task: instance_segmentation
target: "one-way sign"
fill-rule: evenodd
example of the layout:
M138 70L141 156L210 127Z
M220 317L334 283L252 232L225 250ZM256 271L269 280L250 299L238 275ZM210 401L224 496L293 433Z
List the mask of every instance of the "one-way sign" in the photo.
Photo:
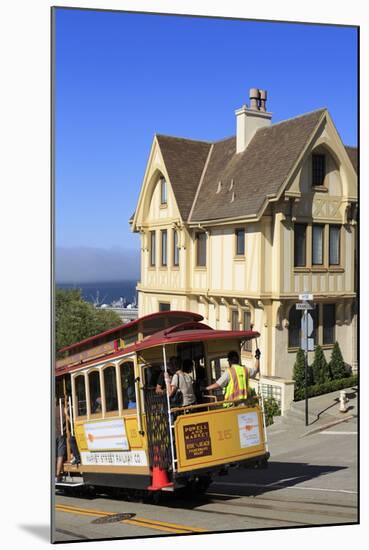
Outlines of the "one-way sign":
M311 304L307 302L304 302L300 303L296 303L296 310L311 310L315 309L315 304Z

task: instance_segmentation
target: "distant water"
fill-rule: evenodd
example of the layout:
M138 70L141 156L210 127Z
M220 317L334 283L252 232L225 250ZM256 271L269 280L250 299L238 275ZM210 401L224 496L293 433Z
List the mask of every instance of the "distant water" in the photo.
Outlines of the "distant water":
M127 281L115 282L103 282L81 283L76 282L70 283L56 283L57 288L65 289L74 288L81 289L84 300L94 303L97 297L99 297L99 303L104 303L109 304L120 299L121 297L126 299L128 303L132 303L135 296L137 301L136 285L138 281L132 280Z

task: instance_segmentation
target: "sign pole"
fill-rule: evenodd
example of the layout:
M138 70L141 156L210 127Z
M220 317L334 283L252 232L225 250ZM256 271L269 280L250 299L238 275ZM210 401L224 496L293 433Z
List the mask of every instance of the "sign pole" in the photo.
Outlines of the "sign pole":
M304 363L305 371L305 426L308 426L309 422L308 417L308 314L307 310L304 310L305 332L305 359Z

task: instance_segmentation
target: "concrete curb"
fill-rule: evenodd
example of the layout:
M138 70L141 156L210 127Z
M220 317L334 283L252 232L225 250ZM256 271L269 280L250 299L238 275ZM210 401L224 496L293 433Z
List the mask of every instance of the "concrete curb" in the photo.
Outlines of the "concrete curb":
M347 421L351 419L355 418L355 415L349 415L347 417L333 421L332 421L309 431L300 436L300 438L317 433L325 429L332 427L336 425Z

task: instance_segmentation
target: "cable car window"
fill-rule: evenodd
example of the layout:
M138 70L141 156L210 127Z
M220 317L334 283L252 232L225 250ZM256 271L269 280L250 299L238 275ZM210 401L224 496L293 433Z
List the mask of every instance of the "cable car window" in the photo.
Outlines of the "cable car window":
M106 367L103 372L104 376L105 399L106 403L106 412L118 410L117 386L116 381L116 371L114 366Z
M204 353L204 348L202 342L196 342L192 343L177 344L177 354L181 362L186 359L190 359L194 361L196 366L198 363L203 365Z
M90 402L90 409L92 414L96 413L100 413L102 409L101 406L101 398L100 377L98 371L93 371L88 375L89 380Z
M144 384L146 388L155 388L158 382L159 377L161 372L161 365L152 365L144 369Z
M75 387L77 403L77 416L83 416L87 414L87 404L86 400L85 381L84 375L80 375L75 378Z
M121 383L122 391L123 409L130 409L136 408L135 378L134 373L134 366L133 362L126 362L121 365L120 368Z

